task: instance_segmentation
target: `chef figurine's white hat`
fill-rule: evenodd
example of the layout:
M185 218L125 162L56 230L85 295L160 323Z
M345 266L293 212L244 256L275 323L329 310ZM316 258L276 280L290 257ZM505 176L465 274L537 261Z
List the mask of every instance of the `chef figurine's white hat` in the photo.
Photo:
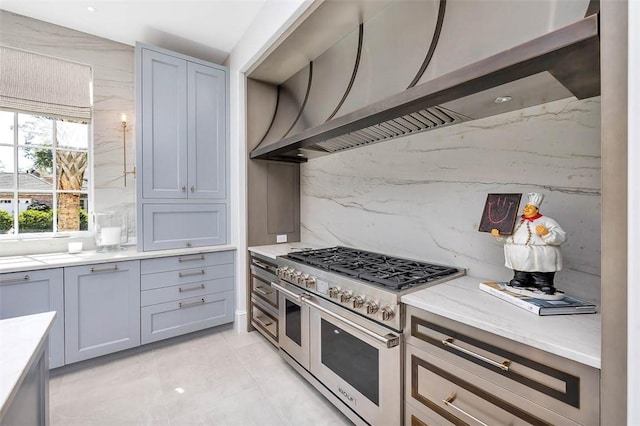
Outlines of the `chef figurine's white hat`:
M539 193L528 193L528 204L532 205L539 209L544 197L544 195Z

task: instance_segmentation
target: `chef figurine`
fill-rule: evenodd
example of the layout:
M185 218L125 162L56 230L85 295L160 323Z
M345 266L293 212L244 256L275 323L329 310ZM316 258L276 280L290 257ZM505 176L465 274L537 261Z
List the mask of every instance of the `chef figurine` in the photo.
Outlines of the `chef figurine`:
M520 221L516 225L512 235L502 237L497 229L492 229L491 234L499 241L504 242L505 266L514 270L514 277L509 281L507 289L535 297L539 294L543 296L551 296L557 294L553 282L555 272L562 269L562 259L559 246L565 242L567 238L565 232L556 221L540 214L539 209L544 197L539 193L529 193L527 203L524 208ZM528 289L526 288L534 288L533 295Z

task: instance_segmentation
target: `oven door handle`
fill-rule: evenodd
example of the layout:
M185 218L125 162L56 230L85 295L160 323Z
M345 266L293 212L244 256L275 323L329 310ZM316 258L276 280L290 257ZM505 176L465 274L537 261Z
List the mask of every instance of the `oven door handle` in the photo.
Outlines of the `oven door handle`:
M274 282L270 282L271 286L277 290L281 292L288 297L295 299L298 303L302 303L303 299L302 295L299 295Z
M347 325L367 335L384 344L388 348L392 348L398 346L400 343L400 337L390 333L384 336L374 332L348 319L325 308L315 303L306 295L302 295L301 298L303 302L313 308L318 310L331 317L342 322Z

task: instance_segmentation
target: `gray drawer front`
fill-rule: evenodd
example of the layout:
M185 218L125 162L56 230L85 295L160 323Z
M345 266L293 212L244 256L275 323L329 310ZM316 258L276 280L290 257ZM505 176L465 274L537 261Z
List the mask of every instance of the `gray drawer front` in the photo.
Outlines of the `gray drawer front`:
M178 248L210 246L225 244L227 240L226 229L227 225L226 212L226 206L222 204L145 204L143 207L144 251Z
M599 400L599 370L465 325L412 307L407 307L407 327L405 338L407 343L463 368L520 396L563 415L581 424L588 424L595 418L599 418L599 405L592 402ZM503 370L501 364L509 367Z
M203 280L193 283L188 283L175 286L166 287L143 291L141 293L141 306L146 306L186 299L193 299L207 294L233 290L234 286L233 276L224 278Z
M223 324L233 322L234 314L234 291L226 291L182 300L149 306L141 308L141 339L144 344Z
M273 344L277 346L278 336L278 322L277 317L274 316L255 302L255 298L251 300L251 324Z
M483 379L440 358L419 350L411 345L406 345L406 401L434 417L440 417L436 424L450 424L454 425L475 424L474 418L488 425L511 425L515 426L526 425L548 426L555 425L579 425L557 413L547 409Z
M261 299L266 303L267 303L277 310L279 306L278 301L278 291L270 286L270 282L265 280L261 277L253 274L253 271L251 276L252 290L252 294Z
M234 251L222 251L224 252L202 253L178 256L165 257L150 259L145 259L141 261L141 274L146 274L184 269L195 268L233 263L234 261Z
M226 264L217 266L205 267L197 267L175 271L171 271L144 275L141 276L141 290L148 290L183 284L195 283L207 280L229 277L233 277L234 273L234 264Z

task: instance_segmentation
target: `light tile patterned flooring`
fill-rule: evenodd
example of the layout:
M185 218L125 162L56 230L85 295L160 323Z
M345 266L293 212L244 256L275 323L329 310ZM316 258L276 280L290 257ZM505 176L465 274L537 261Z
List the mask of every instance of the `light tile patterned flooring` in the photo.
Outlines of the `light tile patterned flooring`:
M52 373L50 381L50 426L185 425L297 426L310 425L343 426L352 423L280 358L275 348L256 332L239 334L229 327L223 327L206 334L200 334L137 350L65 367Z

